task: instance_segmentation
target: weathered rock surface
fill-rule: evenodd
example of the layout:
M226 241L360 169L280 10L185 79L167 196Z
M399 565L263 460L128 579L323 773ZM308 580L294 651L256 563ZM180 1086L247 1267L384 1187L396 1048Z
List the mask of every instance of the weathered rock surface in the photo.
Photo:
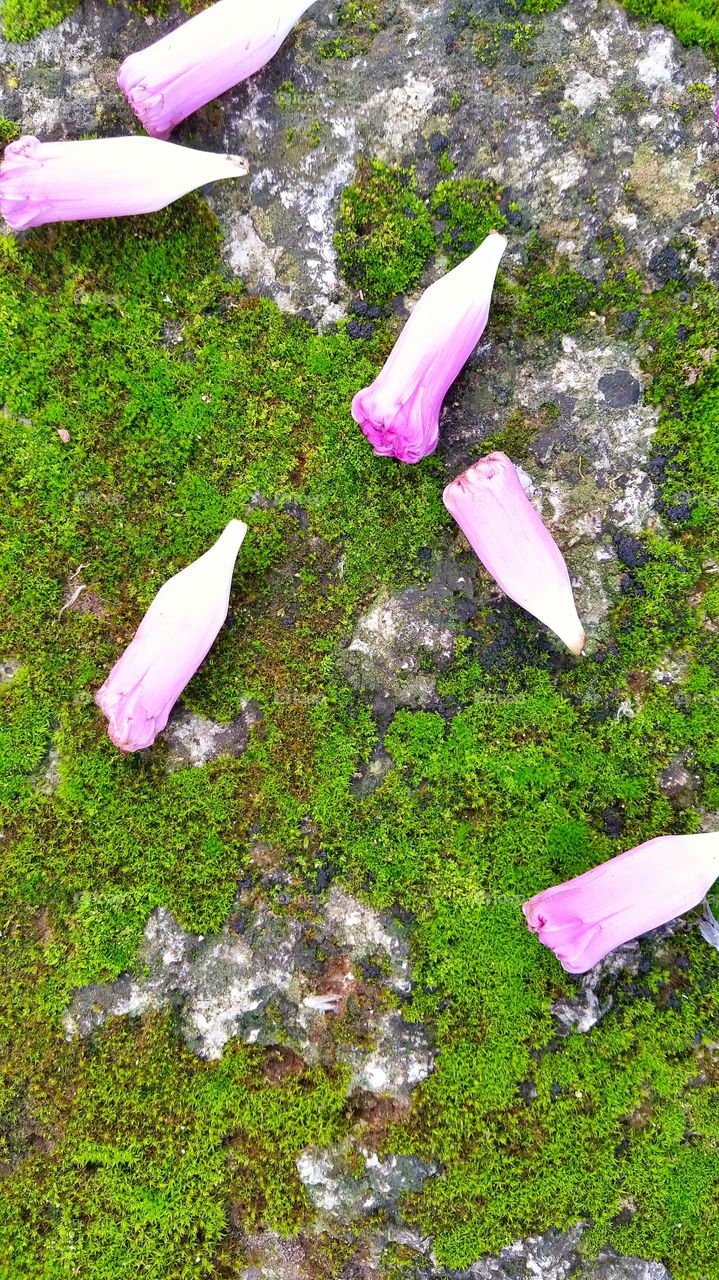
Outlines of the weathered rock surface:
M360 1153L365 1162L364 1171L358 1176L352 1174L347 1165L347 1152L340 1149L308 1150L299 1159L297 1163L301 1180L312 1202L322 1217L330 1217L346 1223L377 1210L396 1210L398 1198L401 1194L419 1190L427 1176L437 1171L434 1167L412 1155L394 1155L381 1159L376 1153L360 1148ZM352 1147L352 1155L358 1149Z
M212 760L222 756L239 756L247 747L250 731L261 719L261 713L256 703L246 702L238 716L229 725L223 725L190 711L180 704L175 708L163 736L167 754L165 759L170 772L187 766L199 767Z
M467 1269L459 1271L440 1266L432 1259L431 1242L400 1226L390 1226L364 1237L361 1248L342 1271L337 1280L381 1280L383 1254L388 1245L400 1245L404 1251L416 1253L416 1263L405 1261L403 1272L410 1280L571 1280L673 1280L664 1265L641 1258L621 1255L610 1249L604 1250L591 1263L580 1257L579 1246L586 1229L581 1223L566 1232L554 1230L513 1243L495 1257L478 1260ZM241 1272L242 1280L311 1280L315 1273L308 1262L312 1247L306 1237L290 1242L269 1231L245 1240L244 1253L253 1262Z
M319 920L306 924L296 919L276 916L264 908L249 914L242 911L232 917L222 934L206 937L185 932L166 908L152 912L137 959L137 975L125 974L109 984L94 984L77 991L64 1018L67 1036L88 1036L112 1016L138 1016L151 1009L176 1008L181 1033L191 1051L206 1059L220 1058L227 1042L236 1035L248 1043L288 1045L308 1063L334 1056L351 1067L351 1087L408 1102L411 1090L432 1071L433 1053L425 1028L407 1021L392 1006L411 992L408 946L398 927L338 888L331 889ZM343 1018L351 1001L355 1039L332 1047L331 1024ZM361 965L369 960L379 976L368 980Z
M457 564L448 561L438 569L432 582L425 588L410 587L396 597L381 596L358 621L343 657L344 668L353 687L379 699L376 710L381 711L382 705L429 706L435 696L436 672L446 667L452 656L454 639L463 605L472 599L474 592L469 569L465 571Z
M571 1277L575 1280L672 1280L664 1265L638 1258L622 1256L611 1250L604 1250L594 1262L583 1261L578 1251L578 1246L584 1233L584 1227L579 1224L567 1232L550 1231L543 1235L527 1238L508 1247L495 1258L478 1261L467 1270L458 1272L445 1269L417 1270L415 1280L567 1280Z

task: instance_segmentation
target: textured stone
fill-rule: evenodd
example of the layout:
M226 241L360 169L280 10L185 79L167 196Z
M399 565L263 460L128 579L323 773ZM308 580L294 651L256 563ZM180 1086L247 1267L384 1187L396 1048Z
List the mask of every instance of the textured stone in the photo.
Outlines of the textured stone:
M589 1032L614 1006L619 989L636 975L651 967L648 957L652 953L661 958L666 949L667 942L693 926L687 918L680 917L644 935L641 940L634 940L616 948L588 972L577 979L577 994L555 1002L552 1007L560 1035L568 1035L574 1030L584 1033Z
M106 984L94 984L77 991L64 1017L67 1036L89 1036L111 1016L138 1016L150 1010L172 1007L178 1011L180 1032L191 1050L205 1059L218 1059L233 1035L249 1043L288 1045L309 1063L335 1056L327 1021L344 1017L349 999L355 998L363 1032L358 1041L342 1044L335 1053L351 1070L351 1087L407 1101L412 1089L433 1070L433 1053L425 1028L386 1008L388 995L400 1000L412 992L407 942L397 925L337 888L331 889L318 921L307 922L275 916L265 907L232 918L222 933L206 937L185 932L167 909L157 908L148 920L135 971ZM388 972L368 981L361 970L362 961L380 956ZM320 963L314 955L320 947L325 958Z
M169 772L187 766L199 767L220 756L239 756L246 749L251 728L261 721L261 713L256 703L244 702L240 714L227 725L223 725L188 710L180 704L174 709L163 737L166 750L166 762Z
M357 690L380 695L393 705L430 706L435 695L436 671L443 669L451 659L458 622L457 601L471 600L474 590L469 571L464 571L458 564L447 562L440 567L431 583L425 588L411 587L396 596L382 595L358 621L342 661L349 680ZM472 567L476 574L476 561Z

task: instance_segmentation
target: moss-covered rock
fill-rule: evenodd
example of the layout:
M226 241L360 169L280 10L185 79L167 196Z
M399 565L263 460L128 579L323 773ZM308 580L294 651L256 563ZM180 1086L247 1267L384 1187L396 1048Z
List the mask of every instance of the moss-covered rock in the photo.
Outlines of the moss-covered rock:
M362 160L359 165L355 183L344 190L340 204L338 229L334 238L340 265L346 280L371 303L382 303L417 283L434 247L434 238L427 209L417 194L415 180L411 171L386 166L380 161Z
M677 1280L713 1276L717 1194L714 1045L719 966L689 917L625 949L578 983L525 931L520 904L527 895L660 832L716 828L719 796L716 702L719 679L719 454L716 443L718 316L713 273L713 73L704 58L603 3L526 1L474 15L493 24L490 68L469 11L383 9L309 14L265 73L177 131L183 143L248 151L252 180L210 194L219 223L198 196L150 218L46 229L0 240L0 377L3 423L0 901L7 958L0 1014L0 1151L4 1191L0 1255L12 1258L13 1277L235 1276L254 1266L330 1280L395 1239L391 1273L444 1276L521 1235L514 1261L612 1248L663 1263ZM374 457L348 411L353 394L375 376L400 324L390 304L469 252L492 225L509 235L485 338L445 400L438 454L411 468ZM92 697L163 579L198 554L235 515L251 526L236 569L228 623L185 695L179 724L212 725L201 752L179 762L171 734L149 752L123 758L110 744ZM442 483L488 448L507 449L566 554L592 640L580 663L494 588L442 507ZM135 127L111 88L113 65L148 36L145 21L92 1L43 47L17 45L1 79L2 114L22 129L76 134ZM260 1050L230 1035L217 1062L186 1049L188 984L225 1008L259 918L296 947L288 988L260 994L268 1034L281 1041L309 995L318 1037ZM351 903L348 929L364 919L366 948L339 947L321 922L338 893ZM393 1097L386 1035L412 1074L412 1048L423 1047L423 1082ZM362 60L322 57L319 44L340 36L363 40ZM161 958L144 950L149 924L174 920ZM366 298L360 337L344 319L349 287ZM338 1169L353 1207L369 1197L370 1215L343 1222ZM86 1011L88 1039L65 1039L68 1009ZM364 1073L349 1101L347 1064L355 1056ZM406 1172L422 1174L398 1206ZM161 975L164 1011L149 1009ZM348 281L337 279L333 234ZM229 747L218 724L240 726ZM293 308L328 322L320 332ZM388 959L380 927L399 948Z

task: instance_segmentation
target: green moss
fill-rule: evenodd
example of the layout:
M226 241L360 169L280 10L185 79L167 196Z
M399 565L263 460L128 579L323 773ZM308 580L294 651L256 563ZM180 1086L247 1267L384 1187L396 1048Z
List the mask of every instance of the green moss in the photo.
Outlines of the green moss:
M492 229L503 230L506 220L498 208L502 190L493 183L480 179L467 179L440 181L431 197L431 211L443 223L438 241L447 254L451 265L455 265L475 249Z
M342 271L348 282L362 291L364 297L371 302L384 302L417 282L436 244L454 266L476 248L491 230L505 228L506 218L499 208L502 191L496 184L480 179L441 179L425 203L418 195L413 175L402 168L389 168L380 162L360 162L355 183L344 191L340 207L339 225L335 240ZM436 241L431 229L430 213L437 223ZM447 171L443 151L439 166L440 172Z
M20 135L20 131L18 125L14 122L0 117L0 153L8 143L17 139Z
M289 1232L307 1208L294 1160L309 1142L325 1143L342 1133L345 1081L315 1069L275 1086L262 1076L262 1056L234 1045L218 1064L203 1064L178 1047L169 1019L147 1018L140 1025L118 1023L104 1033L93 1050L52 1041L52 1068L31 1077L20 1105L26 1129L34 1127L38 1149L21 1160L3 1198L0 1245L17 1278L61 1275L124 1277L130 1272L162 1280L210 1273L226 1232L226 1198L230 1193L238 1228L250 1232L262 1225Z
M493 433L482 440L482 449L485 454L495 451L503 451L515 462L519 462L526 458L531 441L544 429L552 425L556 419L557 411L555 406L548 404L543 406L535 416L517 411L510 414L502 431Z
M512 7L525 14L533 14L538 15L552 12L563 4L565 0L510 0Z
M46 27L55 25L71 13L76 6L74 0L5 0L2 11L2 28L4 37L10 41L26 41Z
M337 10L337 20L341 33L330 40L321 42L316 50L321 58L336 58L346 60L366 52L369 48L376 33L379 29L379 18L381 7L378 0L341 0Z
M525 325L530 331L548 335L566 334L574 331L582 319L595 309L600 296L594 284L579 272L562 266L557 271L534 265L519 271L517 280L505 286L502 305L506 305L507 291L513 295L511 309L516 321Z
M4 38L12 42L22 42L30 39L43 29L55 25L71 14L78 7L74 0L4 0L2 8L2 31ZM167 16L172 7L171 0L128 0L129 7L144 15ZM209 0L180 0L181 7L187 15L191 15L206 7Z
M665 1005L667 975L657 972L656 992L627 990L626 1005L588 1036L555 1039L548 1004L574 985L527 932L519 909L523 896L576 874L617 850L602 828L607 806L624 814L623 847L670 829L677 822L656 781L657 762L687 744L711 746L712 732L702 707L688 719L659 688L631 722L597 710L619 698L620 666L586 666L553 682L535 666L517 679L517 651L508 655L500 684L491 668L491 626L483 625L481 641L462 660L440 680L440 690L475 702L455 716L449 729L436 713L398 713L385 740L396 767L372 798L345 818L336 849L380 905L399 900L414 911L415 991L411 1015L436 1025L441 1051L436 1070L415 1098L414 1118L395 1142L441 1161L445 1171L404 1207L419 1229L434 1236L440 1260L457 1268L542 1224L567 1226L579 1217L592 1219L595 1241L620 1240L662 1259L679 1275L702 1276L711 1258L698 1222L691 1240L692 1266L682 1269L682 1252L669 1244L693 1194L666 1165L678 1128L694 1122L675 1102L697 1070L697 1030L710 1037L711 1010L719 994L719 965L698 940L678 943L681 964L689 958L693 977L679 1007ZM650 1150L628 1120L647 1094L652 1097L654 1131L672 1135ZM632 1232L617 1235L612 1224L627 1197L639 1206ZM700 1178L716 1178L710 1126L705 1132ZM528 1079L538 1091L535 1102L525 1102L520 1087Z
M416 283L434 247L434 238L427 210L416 192L416 184L412 172L401 167L390 167L377 160L371 161L360 160L354 184L346 188L342 194L335 243L342 271L348 282L360 290L368 301L382 303Z
M482 64L492 66L496 63L501 53L526 65L532 61L534 42L544 29L541 23L521 21L519 16L507 19L505 15L509 13L530 15L548 12L563 0L512 0L504 7L502 19L485 16L485 8L476 13L471 0L455 0L448 16L455 33L455 47L469 45L476 59Z
M716 60L719 56L719 16L713 0L622 0L628 11L635 16L651 22L659 22L672 29L681 42L687 45L697 44L703 47L711 58Z
M285 81L272 93L276 104L281 110L291 112L306 110L311 99L311 94L296 87L292 81Z

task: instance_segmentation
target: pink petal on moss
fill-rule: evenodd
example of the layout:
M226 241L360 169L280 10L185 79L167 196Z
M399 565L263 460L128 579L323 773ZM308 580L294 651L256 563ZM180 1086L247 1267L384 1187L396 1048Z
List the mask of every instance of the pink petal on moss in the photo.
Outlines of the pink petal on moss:
M675 918L698 904L719 875L719 833L659 837L642 844L573 879L540 892L523 905L523 909L529 928L538 934L539 940L553 951L567 972L585 973L613 949Z
M157 734L165 727L170 712L180 694L208 653L226 617L235 560L247 529L241 521L232 520L210 550L165 583L152 602L133 639L96 695L95 700L108 719L108 733L114 744L124 751L135 751L152 745Z

